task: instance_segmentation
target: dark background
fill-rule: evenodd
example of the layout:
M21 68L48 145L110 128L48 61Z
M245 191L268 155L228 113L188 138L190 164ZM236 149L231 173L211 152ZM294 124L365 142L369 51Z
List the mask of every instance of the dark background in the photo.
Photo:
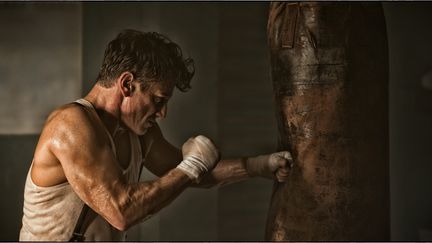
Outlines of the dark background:
M29 130L21 129L20 119L29 122L44 119L52 108L80 97L88 92L95 80L106 44L123 28L133 28L145 31L157 31L167 35L181 46L185 54L194 58L196 69L191 91L184 94L177 91L170 102L167 119L160 123L167 139L179 147L190 136L201 133L214 139L221 149L224 157L242 156L273 152L276 148L277 132L273 106L266 33L268 3L130 3L35 3L0 3L0 90L0 119L6 122L23 110L32 110L36 102L42 111L40 117L33 117L27 113L19 117L13 130L0 132L0 187L2 199L0 203L0 240L17 240L21 223L24 182L40 132L40 126ZM391 240L407 241L420 240L432 240L432 142L432 92L430 79L425 79L432 70L432 4L425 2L384 2L389 42L390 64L389 96L390 114L390 142ZM151 219L131 229L128 240L144 240L181 241L186 240L213 241L264 240L264 228L273 182L263 179L251 180L214 189L189 189L173 203ZM71 49L75 50L69 58L56 58L55 54ZM16 42L18 52L1 48ZM57 78L75 87L53 85ZM69 79L50 75L57 70ZM72 60L78 60L78 68L70 66ZM25 98L36 94L43 94L27 101ZM145 170L144 177L149 179L154 177ZM51 61L45 67L40 63L44 61ZM20 60L28 64L21 67Z

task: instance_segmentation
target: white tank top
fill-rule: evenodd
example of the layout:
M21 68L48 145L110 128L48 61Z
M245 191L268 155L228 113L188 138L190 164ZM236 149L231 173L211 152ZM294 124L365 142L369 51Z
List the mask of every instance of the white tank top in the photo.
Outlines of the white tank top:
M83 206L83 202L73 190L68 182L49 187L43 187L35 185L31 177L31 166L28 173L25 185L23 215L19 241L37 241L41 240L48 241L68 241L71 237L78 218ZM125 233L117 230L113 227L104 219L98 215L90 224L86 231L85 236L85 241L120 241L125 240ZM141 164L144 162L142 157L140 141L137 135L132 132L129 132L130 143L131 147L131 159L128 168L122 171L129 183L139 182ZM80 99L75 102L80 104L98 117L97 113L91 103L84 99ZM108 130L104 127L108 135L114 155L116 155L116 150L114 142Z

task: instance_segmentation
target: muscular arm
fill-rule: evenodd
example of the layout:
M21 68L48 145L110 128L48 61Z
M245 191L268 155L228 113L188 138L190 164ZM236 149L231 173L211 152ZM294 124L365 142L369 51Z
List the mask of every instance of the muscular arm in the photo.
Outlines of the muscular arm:
M157 176L161 177L168 171L176 167L182 161L182 152L177 148L165 140L159 127L155 125L146 135L141 137L141 142L144 147L151 144L151 149L147 155L145 165L147 169ZM192 184L192 186L209 188L215 186L228 184L250 178L245 166L245 159L222 159L216 166L213 171L202 179L199 184Z
M240 181L247 179L251 177L248 173L245 166L244 159L224 159L220 161L212 172L212 173L203 178L201 182L195 186L209 188L215 186L220 186Z
M79 107L73 107L56 115L47 126L51 126L56 129L47 129L52 131L49 149L59 160L68 181L74 190L82 200L117 229L123 230L156 212L169 203L187 187L191 181L184 173L177 169L168 170L167 174L156 180L134 184L127 184L119 166L115 160L105 133L97 122Z

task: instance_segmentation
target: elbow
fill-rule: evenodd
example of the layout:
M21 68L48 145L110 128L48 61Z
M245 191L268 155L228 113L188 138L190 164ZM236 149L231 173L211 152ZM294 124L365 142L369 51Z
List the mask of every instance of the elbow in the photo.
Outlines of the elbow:
M131 226L131 224L132 223L128 222L127 218L124 214L120 213L116 213L116 216L112 217L108 222L116 229L120 231L124 231L128 230Z
M125 221L120 222L117 226L116 228L115 226L116 229L123 232L124 231L128 230L132 225L129 223Z
M115 226L113 227L119 231L124 232L128 230L132 225L128 224L121 224L117 226Z
M145 206L137 208L133 206L133 204L127 201L124 201L125 203L116 204L113 208L113 213L111 218L109 222L114 228L120 231L125 231L139 222L144 218L144 220L148 218L151 214L148 210L143 210Z
M127 230L128 230L128 228L125 224L121 224L115 225L112 224L113 227L117 230L123 232Z
M137 188L135 187L128 187L118 191L118 193L113 198L112 196L110 204L111 212L110 217L106 218L109 223L116 229L120 231L125 231L134 225L143 220L149 218L154 210L150 206L147 201L137 200L136 196Z
M148 213L141 218L135 218L132 216L128 216L124 213L119 213L115 218L114 217L110 223L114 228L120 231L125 231L139 222L144 221L148 219L153 215L149 213Z
M127 192L127 188L121 188L111 198L109 205L110 205L110 212L105 219L108 221L111 226L120 231L125 231L129 229L132 225L133 215L130 215L130 206L131 204L129 198L125 192Z
M120 231L125 231L131 227L132 225L132 221L131 223L132 217L128 213L128 205L121 203L117 200L112 200L110 206L110 210L106 212L105 216L104 217L105 219L111 226Z

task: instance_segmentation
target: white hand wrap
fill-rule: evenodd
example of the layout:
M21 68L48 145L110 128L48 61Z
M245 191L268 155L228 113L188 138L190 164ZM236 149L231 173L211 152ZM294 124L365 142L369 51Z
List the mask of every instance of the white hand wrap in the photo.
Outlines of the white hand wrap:
M200 135L198 136L187 140L182 147L183 160L177 167L190 177L198 182L203 175L214 168L216 164L219 159L219 154L217 149L210 139L206 138L205 136Z
M250 176L255 176L274 177L275 172L280 168L286 167L291 168L292 166L292 159L291 155L287 150L267 155L262 155L255 157L247 158L246 163L247 170Z

